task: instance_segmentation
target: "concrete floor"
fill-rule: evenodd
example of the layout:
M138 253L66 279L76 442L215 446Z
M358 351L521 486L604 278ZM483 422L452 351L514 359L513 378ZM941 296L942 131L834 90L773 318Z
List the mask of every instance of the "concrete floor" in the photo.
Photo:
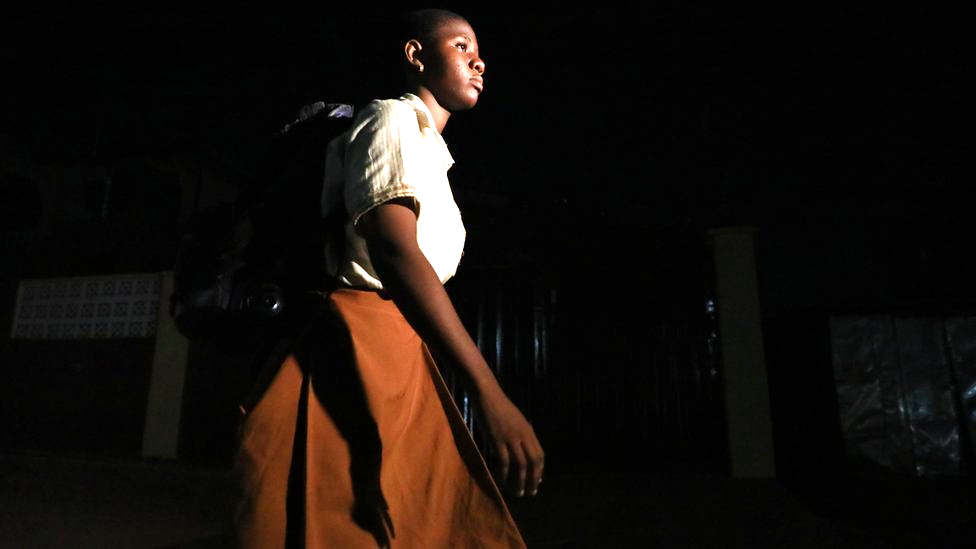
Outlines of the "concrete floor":
M838 513L815 512L773 480L717 480L602 474L551 476L537 499L513 501L511 507L531 549L614 548L902 548L976 548L973 501L960 482L950 482L930 489L881 493L890 504L903 496L912 500L859 514L844 511L844 501L851 504L852 493L836 495ZM225 470L190 467L166 461L96 459L58 455L0 455L0 548L82 548L195 549L228 547L226 518L233 491L232 476ZM812 506L831 507L832 496Z

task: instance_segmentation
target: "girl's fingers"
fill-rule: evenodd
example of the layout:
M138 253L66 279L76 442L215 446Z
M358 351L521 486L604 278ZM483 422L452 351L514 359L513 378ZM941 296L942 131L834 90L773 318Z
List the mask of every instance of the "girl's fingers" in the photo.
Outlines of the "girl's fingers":
M514 449L515 458L518 468L516 491L518 496L523 496L525 491L528 465L526 456L523 448L519 442Z
M508 449L505 444L499 444L496 449L497 454L499 478L498 483L502 484L507 480L508 475L510 460Z
M544 454L541 448L538 444L531 444L535 448L525 447L525 452L529 459L531 471L528 477L529 483L527 487L529 494L533 496L537 494L539 486L543 480L544 462Z

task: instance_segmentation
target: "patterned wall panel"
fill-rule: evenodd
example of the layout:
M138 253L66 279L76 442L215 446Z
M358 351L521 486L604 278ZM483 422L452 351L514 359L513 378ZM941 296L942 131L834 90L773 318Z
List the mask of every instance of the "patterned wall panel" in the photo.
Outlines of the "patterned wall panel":
M23 280L19 285L11 337L19 339L79 339L146 338L155 337L160 297L160 274L124 274L120 275Z

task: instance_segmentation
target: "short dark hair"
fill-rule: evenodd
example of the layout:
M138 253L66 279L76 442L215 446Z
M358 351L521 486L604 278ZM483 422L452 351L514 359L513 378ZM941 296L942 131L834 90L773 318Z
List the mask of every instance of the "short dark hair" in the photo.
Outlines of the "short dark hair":
M425 46L435 40L438 32L442 26L449 22L456 21L468 21L462 16L449 10L432 8L412 11L404 16L401 26L401 37L400 42L401 46L411 39L417 39Z

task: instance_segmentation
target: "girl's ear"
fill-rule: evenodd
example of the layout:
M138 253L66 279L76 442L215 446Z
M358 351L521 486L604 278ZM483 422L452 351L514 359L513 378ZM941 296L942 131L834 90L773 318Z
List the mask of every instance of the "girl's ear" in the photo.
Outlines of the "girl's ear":
M415 68L418 72L423 72L424 66L421 57L422 45L417 39L411 39L404 45L404 52L407 62Z

